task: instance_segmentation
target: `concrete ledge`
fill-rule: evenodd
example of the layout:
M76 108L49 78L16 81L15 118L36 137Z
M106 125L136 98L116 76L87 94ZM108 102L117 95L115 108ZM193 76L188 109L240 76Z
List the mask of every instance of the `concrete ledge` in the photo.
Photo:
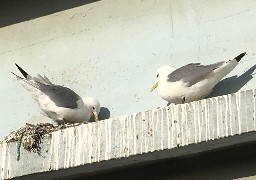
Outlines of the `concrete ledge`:
M92 123L85 125L76 126L55 132L47 139L43 142L42 156L27 151L21 148L21 154L20 161L16 161L16 143L4 143L0 144L0 166L1 170L0 175L1 179L6 179L35 173L39 173L25 177L46 177L51 173L50 177L58 177L80 173L90 173L131 164L142 163L167 158L196 153L246 142L254 141L256 125L256 102L255 98L256 90L250 90L218 97L217 97L180 105L171 105L168 107L152 110L131 115L114 118L96 123Z

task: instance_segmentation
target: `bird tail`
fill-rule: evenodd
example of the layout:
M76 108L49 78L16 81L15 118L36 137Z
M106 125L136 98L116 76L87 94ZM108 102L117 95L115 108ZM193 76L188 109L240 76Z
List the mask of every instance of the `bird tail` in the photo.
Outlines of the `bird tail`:
M22 74L27 80L29 80L33 79L27 72L18 65L15 63L16 66ZM16 73L15 75L17 76ZM13 72L13 74L14 74L14 73Z
M246 54L246 52L242 53L233 59L237 59L236 60L238 63Z

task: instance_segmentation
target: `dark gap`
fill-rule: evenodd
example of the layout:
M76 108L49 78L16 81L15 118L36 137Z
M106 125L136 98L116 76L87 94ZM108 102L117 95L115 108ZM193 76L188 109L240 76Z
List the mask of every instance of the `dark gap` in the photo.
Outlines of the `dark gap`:
M0 2L0 28L3 27L26 21L44 16L58 12L73 8L80 6L98 1L99 0L4 0Z

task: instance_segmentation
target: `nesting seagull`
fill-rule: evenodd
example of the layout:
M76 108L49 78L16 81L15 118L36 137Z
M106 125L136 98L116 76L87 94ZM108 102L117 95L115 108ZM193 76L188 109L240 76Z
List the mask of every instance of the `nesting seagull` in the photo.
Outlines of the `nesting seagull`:
M246 53L244 52L233 59L228 61L216 62L218 63L207 65L202 65L199 63L191 63L179 68L175 70L167 65L162 66L157 70L156 75L155 84L151 87L151 92L157 88L158 93L162 99L166 100L170 103L180 104L182 103L189 102L201 99L209 95L212 91L214 87L220 80L234 69L238 64L240 60L244 57Z
M47 116L55 121L59 124L70 123L79 123L88 122L92 116L97 123L98 120L98 114L100 110L100 103L96 98L92 97L88 97L82 98L77 94L69 88L53 84L45 75L44 77L39 74L38 73L38 77L33 77L31 76L19 66L15 64L19 70L25 78L23 78L13 73L17 78L17 79L25 89L29 91L33 99L37 102L41 109Z

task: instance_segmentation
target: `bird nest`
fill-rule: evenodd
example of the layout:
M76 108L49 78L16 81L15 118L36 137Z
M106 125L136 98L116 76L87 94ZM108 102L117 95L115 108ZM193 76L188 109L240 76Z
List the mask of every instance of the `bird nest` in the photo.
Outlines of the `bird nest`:
M33 124L26 123L26 125L18 130L12 132L7 136L5 137L4 142L8 143L11 142L18 142L17 147L17 160L19 160L20 154L20 149L21 145L28 151L36 153L40 155L41 155L41 151L42 147L41 148L42 139L49 136L52 132L62 129L67 129L65 128L76 126L81 124L71 124L59 125L59 126L48 123L40 123L35 125Z

